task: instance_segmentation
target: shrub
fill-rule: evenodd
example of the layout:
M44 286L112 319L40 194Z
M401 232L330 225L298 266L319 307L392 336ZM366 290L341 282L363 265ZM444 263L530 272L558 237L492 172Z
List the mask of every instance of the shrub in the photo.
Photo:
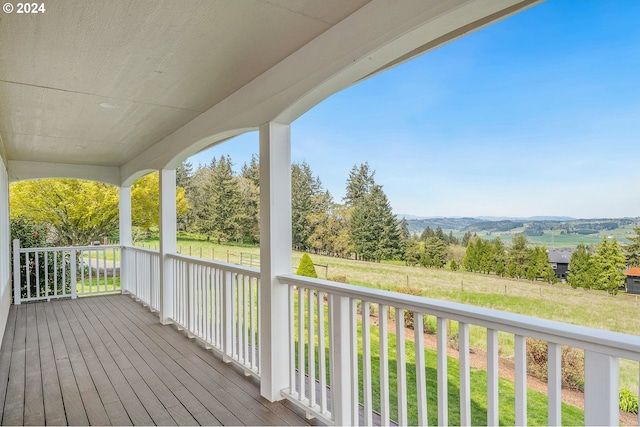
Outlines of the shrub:
M421 296L423 295L421 290L417 288L411 287L400 287L396 289L396 292L417 296ZM414 315L413 311L405 310L404 313L404 319L405 327L409 328L413 330L414 328Z
M54 293L58 284L54 281L54 277L62 277L63 269L70 272L70 256L59 253L46 257L44 252L29 254L29 263L26 262L26 255L21 255L20 279L21 287L21 298L49 295ZM11 240L19 239L21 248L47 247L47 234L49 230L47 225L35 222L29 218L21 216L16 218L12 218L10 222ZM71 278L65 278L66 292L70 293ZM62 288L58 288L56 292L62 292ZM30 285L27 291L27 278Z
M562 346L561 351L561 365L562 387L584 391L584 353L576 348L566 346ZM527 338L527 368L529 373L535 377L543 381L548 381L548 343L542 340L531 338Z
M297 275L309 277L316 278L318 277L313 263L310 257L307 253L304 253L301 259L300 263L296 272Z
M46 225L35 222L29 218L21 216L10 220L11 240L17 239L20 240L20 244L21 248L27 248L46 247L46 238L48 230Z
M619 395L619 405L621 410L632 413L638 413L638 396L626 389L621 389Z
M338 276L330 276L328 279L328 280L336 282L348 284L349 283L346 276L340 275L336 275Z
M453 350L459 351L459 337L458 333L452 333L448 338L448 345L449 347L455 349Z

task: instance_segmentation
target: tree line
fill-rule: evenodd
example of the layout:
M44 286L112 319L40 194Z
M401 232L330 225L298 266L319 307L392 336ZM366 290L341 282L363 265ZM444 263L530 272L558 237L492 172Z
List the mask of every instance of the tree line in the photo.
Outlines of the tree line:
M375 173L367 163L353 166L346 181L346 194L341 203L334 200L333 196L323 187L320 178L314 175L309 165L305 162L291 164L292 244L296 250L343 257L353 254L359 259L374 261L386 259L402 259L404 255L404 243L408 237L406 223L396 220L382 186L375 182ZM245 163L237 175L233 170L233 163L229 156L214 158L209 164L195 169L187 161L177 169L177 185L183 188L190 208L177 219L180 230L202 234L218 242L227 241L243 243L259 243L259 159L255 154L249 163Z
M529 247L525 235L515 236L508 250L498 237L491 241L481 239L467 231L461 239L439 227L434 230L428 227L419 235L410 235L406 221L396 219L382 185L375 182L375 171L366 163L354 165L346 179L345 197L337 202L305 162L291 164L292 240L293 249L332 256L349 257L370 261L401 260L408 264L441 269L448 264L453 271L462 267L466 270L519 278L554 280L545 247ZM215 157L208 165L195 168L186 161L176 171L177 196L176 200L178 230L202 234L217 242L259 243L259 196L260 186L258 157L254 155L236 174L230 156ZM117 237L118 221L118 193L116 187L95 182L66 179L46 179L13 183L10 190L11 216L14 223L27 220L46 225L48 243L66 245L87 244L104 236ZM625 266L640 266L640 227L636 227L632 243L625 247L626 257L617 241L604 240L597 248L578 247L571 264L570 284L577 286L614 291L614 284L624 279L622 272ZM138 180L132 187L132 221L139 235L158 224L158 173L152 173Z
M556 282L556 276L550 264L546 246L528 247L529 243L525 235L519 234L514 237L510 248L506 249L499 236L491 241L472 236L468 244L462 264L467 271L494 274L502 277L523 278L530 280L542 279L550 283ZM635 236L629 238L632 242L623 248L615 238L611 239L604 237L600 243L592 248L582 243L578 245L570 260L567 281L574 288L578 288L603 290L615 295L624 284L625 277L624 270L629 267L640 266L640 227L634 227Z
M567 279L568 283L574 288L595 289L604 290L611 294L616 294L619 288L623 286L625 278L624 272L627 265L627 257L615 238L609 240L605 237L598 246L594 250L589 248L584 244L579 244L576 251L572 254ZM635 238L640 242L640 228L635 228L639 235ZM630 265L634 262L630 257ZM630 255L634 254L630 251Z
M523 278L534 280L541 278L551 283L555 280L555 274L550 264L546 247L542 246L528 247L529 242L524 234L518 234L512 240L511 248L507 249L498 236L492 241L485 240L477 237L472 237L468 244L463 262L464 268L469 271L488 274L492 273L502 277Z

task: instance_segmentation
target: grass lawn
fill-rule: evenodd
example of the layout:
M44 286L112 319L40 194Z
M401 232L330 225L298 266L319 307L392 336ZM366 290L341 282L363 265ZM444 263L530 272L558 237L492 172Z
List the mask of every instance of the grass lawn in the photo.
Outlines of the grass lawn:
M99 277L99 278L94 275L91 281L88 280L88 277L85 277L84 286L81 280L76 283L76 290L78 295L81 296L83 294L103 292L101 293L108 292L120 293L120 277L107 277L106 283L103 277Z
M487 371L471 368L470 372L471 386L471 421L473 425L486 425L487 421ZM410 425L418 425L417 378L415 362L415 344L406 340L405 345L408 419ZM433 350L425 349L426 381L429 425L437 425L437 353ZM448 356L448 413L450 425L460 425L459 361ZM515 387L513 381L499 378L499 412L501 425L515 425ZM374 326L370 327L371 348L371 363L373 406L376 411L380 411L380 351L379 327ZM397 389L396 335L388 333L388 364L391 419L398 420ZM527 391L528 425L547 425L547 395L530 389ZM578 408L563 403L562 407L563 425L578 425L584 423L584 412ZM359 359L359 401L363 402L363 384L362 339L358 339ZM296 362L298 355L297 328L298 296L297 291L294 296L296 351ZM325 303L324 312L325 346L329 343L328 310ZM316 376L318 372L318 334L315 334ZM305 308L305 342L307 341L308 321ZM362 322L358 320L358 335L362 337ZM317 312L313 326L317 332ZM305 305L309 302L305 296Z

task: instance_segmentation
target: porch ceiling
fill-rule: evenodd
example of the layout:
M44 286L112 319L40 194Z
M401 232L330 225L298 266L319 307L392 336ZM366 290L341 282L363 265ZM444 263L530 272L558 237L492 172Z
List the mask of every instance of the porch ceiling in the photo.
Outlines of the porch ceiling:
M360 0L250 0L243 1L59 0L45 3L46 12L37 14L0 14L0 154L8 162L12 180L43 176L42 170L30 174L22 162L43 162L44 174L91 175L90 167L114 167L113 183L119 184L142 170L161 168L207 146L273 119L288 123L331 94L363 78L535 3L531 0L452 0L395 2ZM89 166L80 173L64 165L56 171L55 164ZM100 103L117 104L117 109L102 108Z

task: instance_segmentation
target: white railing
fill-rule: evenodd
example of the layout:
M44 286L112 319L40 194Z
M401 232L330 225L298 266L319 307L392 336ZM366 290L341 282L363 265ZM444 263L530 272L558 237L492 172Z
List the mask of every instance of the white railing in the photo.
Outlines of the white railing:
M548 425L562 425L561 346L568 346L584 350L585 367L584 422L588 425L618 424L619 358L640 361L640 337L616 333L460 304L292 275L281 275L277 279L289 288L289 324L281 326L289 333L289 386L281 394L308 413L329 424L371 425L375 422L383 425L415 423L426 426L430 412L440 426L449 424L448 346L449 342L448 325L451 320L456 324L459 353L459 372L457 376L460 406L453 421L463 425L472 424L470 334L479 330L486 345L486 420L488 425L498 425L505 402L500 400L498 367L499 363L498 338L509 334L513 342L515 373L514 424L527 425L527 373L526 338L537 338L548 342ZM247 374L260 378L260 272L256 269L169 253L165 258L173 264L173 311L169 317L181 328L229 361L241 366ZM158 252L137 247L97 246L50 248L20 248L19 241L14 241L14 303L117 292L129 293L153 310L160 310L160 257ZM428 319L435 324L437 345L433 377L428 377L423 329ZM414 326L411 339L405 340L405 313L412 314ZM389 332L389 322L395 323L395 331ZM437 383L435 390L427 384L433 381Z
M139 247L126 246L122 248L122 260L123 270L122 291L131 295L148 307L153 311L158 311L160 304L159 298L160 290L160 257L158 251Z
M436 407L429 407L428 411L437 411L438 425L447 425L449 421L447 374L447 320L458 321L460 413L459 424L471 425L470 352L470 325L476 325L486 331L487 363L487 425L499 425L498 352L498 332L513 334L515 367L515 424L527 425L527 394L526 337L547 340L549 349L548 396L548 425L561 425L561 346L569 346L585 350L585 425L618 425L619 411L618 407L619 357L640 362L640 337L572 325L488 309L292 275L284 275L277 278L290 287L289 309L290 359L291 366L290 387L282 392L285 397L311 414L330 424L371 425L374 407L379 408L381 425L389 425L391 418L391 407L397 414L395 421L402 426L408 423L408 407L417 407L417 425L427 425L427 377L425 373L425 352L423 326L426 315L437 318L437 388ZM413 312L414 321L413 345L405 345L405 311ZM415 358L415 383L407 384L407 347ZM391 402L389 365L395 358L396 400ZM373 381L372 356L374 348L379 355L379 381ZM390 311L395 312L395 338L390 341L387 319ZM414 402L408 402L407 386L416 390ZM378 312L377 325L371 325L371 309ZM359 401L363 406L363 419L360 420ZM379 390L371 389L374 382L379 384ZM372 401L377 394L379 401Z
M19 304L23 302L55 299L59 298L96 295L120 292L120 268L118 258L120 254L120 246L90 246L35 248L21 248L19 240L13 240L14 274L14 303Z
M259 270L175 254L167 256L173 262L174 280L174 310L172 321L186 330L191 337L195 337L203 341L207 347L213 349L222 355L225 361L231 361L243 368L246 373L260 378L259 343L260 288Z

